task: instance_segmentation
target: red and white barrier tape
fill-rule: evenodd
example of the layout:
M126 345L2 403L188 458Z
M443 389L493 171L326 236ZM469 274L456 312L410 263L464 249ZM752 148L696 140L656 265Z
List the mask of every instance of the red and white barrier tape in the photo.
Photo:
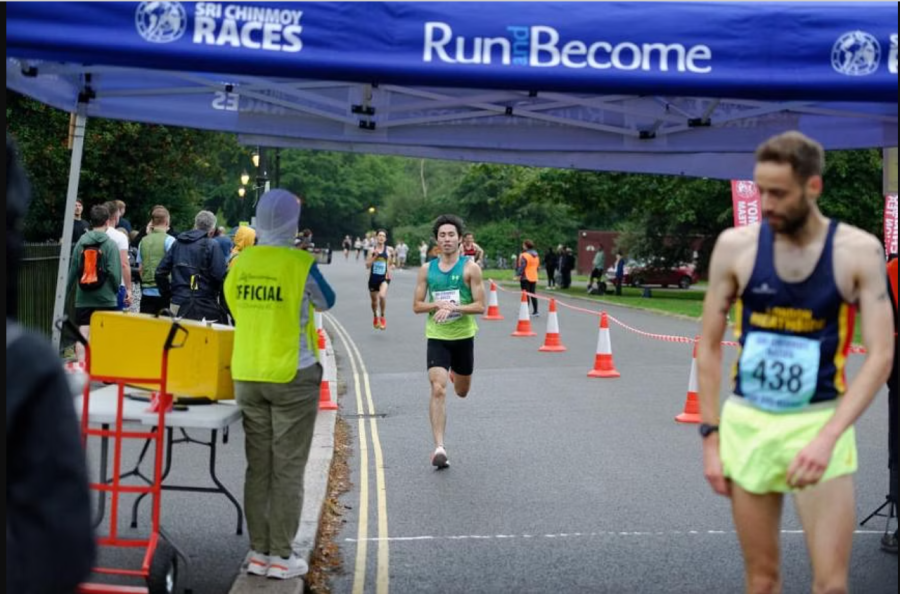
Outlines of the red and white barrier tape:
M608 314L608 319L622 328L638 335L660 341L680 343L694 343L696 338L680 336L666 335L651 333L639 330L627 325L613 316Z
M639 330L624 323L611 315L607 314L609 320L626 330L644 337L665 342L682 343L690 344L695 342L695 338L691 337L667 335L651 333ZM571 305L554 298L558 306L566 308L570 310L597 316L601 315L602 312L583 308ZM849 354L865 354L866 350L864 346L853 344L849 350ZM509 290L503 287L493 280L489 281L501 291L508 293L521 293L522 291ZM527 296L550 302L551 298L534 294L524 291ZM721 341L722 346L735 347L740 347L739 343L734 341Z

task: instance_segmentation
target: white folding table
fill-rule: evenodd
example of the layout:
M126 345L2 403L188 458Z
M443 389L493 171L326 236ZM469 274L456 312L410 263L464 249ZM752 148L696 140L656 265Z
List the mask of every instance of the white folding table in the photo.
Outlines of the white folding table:
M229 426L241 419L241 411L232 400L207 404L192 404L185 410L172 410L166 414L166 452L161 489L182 492L221 493L231 501L237 512L237 534L243 534L243 512L240 504L234 496L221 482L216 474L217 439L219 431L223 431L223 444L228 442ZM166 484L171 469L174 445L191 444L209 447L209 475L216 487L206 487ZM89 400L89 423L102 425L105 429L116 423L118 385L109 385L91 392ZM131 394L145 397L148 393L141 390L126 388L123 403L123 422L155 427L160 419L158 413L149 411L149 401L130 398ZM120 478L137 477L151 485L153 480L142 473L141 467L152 440L146 440L135 466ZM108 482L107 472L108 460L108 438L102 438L101 443L100 482ZM210 430L210 441L197 440L188 435L187 430ZM137 527L138 509L145 493L133 503L131 528ZM100 496L98 504L97 524L102 521L105 511L105 496ZM83 410L83 396L79 396L74 404L80 417ZM174 433L177 428L181 436L176 439Z

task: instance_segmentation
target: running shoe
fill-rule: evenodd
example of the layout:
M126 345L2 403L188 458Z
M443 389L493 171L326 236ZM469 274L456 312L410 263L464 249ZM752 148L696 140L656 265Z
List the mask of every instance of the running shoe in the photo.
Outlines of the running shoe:
M449 467L450 465L444 446L438 446L435 450L431 458L432 465L439 469L444 469Z
M290 557L286 559L281 557L272 557L270 563L266 576L272 579L280 579L284 580L299 577L305 575L308 571L309 567L306 561L293 552Z
M266 576L270 565L270 558L269 556L251 549L245 560L246 570L248 574L260 576Z
M380 320L380 329L382 330L386 330L386 319L385 317L381 317Z

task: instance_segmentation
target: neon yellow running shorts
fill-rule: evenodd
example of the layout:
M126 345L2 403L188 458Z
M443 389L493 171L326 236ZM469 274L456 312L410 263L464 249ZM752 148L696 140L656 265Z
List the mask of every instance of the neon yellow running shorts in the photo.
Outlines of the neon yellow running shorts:
M732 396L725 402L720 423L720 454L725 475L748 492L759 494L797 491L786 483L787 470L798 453L811 442L835 412L837 402L815 405L802 412L776 414L757 409L737 396ZM857 466L857 456L854 427L850 427L841 435L834 448L831 460L821 480L823 481L856 472Z

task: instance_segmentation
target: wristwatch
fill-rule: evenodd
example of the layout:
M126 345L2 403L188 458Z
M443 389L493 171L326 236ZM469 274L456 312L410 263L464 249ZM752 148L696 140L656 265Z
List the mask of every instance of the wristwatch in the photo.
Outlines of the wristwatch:
M699 432L702 438L708 438L711 434L719 431L719 426L705 423L701 423L699 426Z

